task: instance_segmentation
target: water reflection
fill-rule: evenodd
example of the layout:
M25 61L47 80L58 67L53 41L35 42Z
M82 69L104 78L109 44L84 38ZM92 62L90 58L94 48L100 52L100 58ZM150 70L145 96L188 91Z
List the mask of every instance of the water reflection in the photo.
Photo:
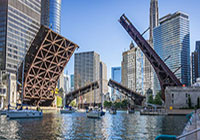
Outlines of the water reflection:
M45 116L41 119L29 119L9 120L4 116L0 116L0 139L24 139L28 140L37 139L42 139L55 140L53 139L64 140L100 140L104 139L113 140L118 140L125 139L130 140L134 139L141 140L150 140L155 138L159 134L171 134L178 135L182 132L184 125L186 121L186 117L182 116L140 116L138 112L134 114L126 114L126 112L118 112L117 115L111 115L107 113L100 119L91 119L87 118L85 113L61 114L58 113L56 114L51 113L43 115Z

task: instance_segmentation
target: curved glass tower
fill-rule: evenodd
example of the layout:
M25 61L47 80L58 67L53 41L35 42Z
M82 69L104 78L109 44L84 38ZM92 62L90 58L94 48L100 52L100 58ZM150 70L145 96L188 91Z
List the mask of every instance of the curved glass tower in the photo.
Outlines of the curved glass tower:
M49 27L50 28L54 31L58 33L60 33L60 19L61 13L60 15L61 11L61 0L41 0L41 24L42 24Z

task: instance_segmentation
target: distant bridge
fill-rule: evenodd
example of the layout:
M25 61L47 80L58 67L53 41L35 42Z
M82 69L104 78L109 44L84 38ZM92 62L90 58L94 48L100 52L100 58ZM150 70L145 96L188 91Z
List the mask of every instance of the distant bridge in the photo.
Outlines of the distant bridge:
M18 70L19 74L18 75L18 80L21 84L23 80L24 82L22 89L23 87L23 103L30 104L28 105L33 105L50 106L52 103L55 97L54 92L57 85L57 82L64 68L73 54L75 50L75 49L79 46L65 38L48 28L42 25L39 30L29 49L26 54L25 59L24 74L23 79L22 81L22 76L23 64L21 64ZM18 92L21 93L21 91L18 87Z
M110 79L108 83L109 86L117 90L121 93L128 97L133 101L134 101L134 104L137 105L142 105L143 99L144 101L145 96L142 95L136 92L135 92L128 88L115 81Z
M76 90L69 93L65 96L66 102L65 104L68 105L72 102L70 101L72 101L80 96L81 96L91 91L99 88L99 85L97 81L95 82L93 82L87 85Z

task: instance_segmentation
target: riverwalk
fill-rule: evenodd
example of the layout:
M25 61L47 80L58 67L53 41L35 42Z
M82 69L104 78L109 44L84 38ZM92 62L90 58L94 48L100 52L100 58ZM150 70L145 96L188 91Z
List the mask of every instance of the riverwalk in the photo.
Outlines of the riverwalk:
M163 109L148 109L144 110L145 109L141 110L140 111L140 115L186 115L192 112L194 110L188 109L175 109L171 110Z
M182 135L184 135L195 130L200 128L200 110L197 110L195 113L194 111L192 116L185 127L183 131ZM180 139L181 140L200 140L200 131L199 131L197 132L196 132L185 137Z

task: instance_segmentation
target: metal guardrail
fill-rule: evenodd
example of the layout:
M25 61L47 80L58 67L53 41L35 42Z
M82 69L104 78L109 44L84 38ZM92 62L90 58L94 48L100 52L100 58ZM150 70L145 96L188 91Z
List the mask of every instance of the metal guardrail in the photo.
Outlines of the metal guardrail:
M171 135L160 135L155 138L155 140L164 140L162 139L167 140L179 140L183 138L183 139L190 135L191 135L198 132L199 130L200 132L200 128L197 128L188 132L184 132L183 134L179 136ZM193 112L189 114L188 113L187 117L191 116L189 120L188 121L187 125L184 127L186 128L190 127L192 125L192 121L194 118L194 116L196 120L197 115L196 117L197 114ZM199 112L200 112L200 110L196 111Z
M185 137L197 132L200 131L200 128L198 128L196 129L182 135L176 137L177 140L178 140Z

